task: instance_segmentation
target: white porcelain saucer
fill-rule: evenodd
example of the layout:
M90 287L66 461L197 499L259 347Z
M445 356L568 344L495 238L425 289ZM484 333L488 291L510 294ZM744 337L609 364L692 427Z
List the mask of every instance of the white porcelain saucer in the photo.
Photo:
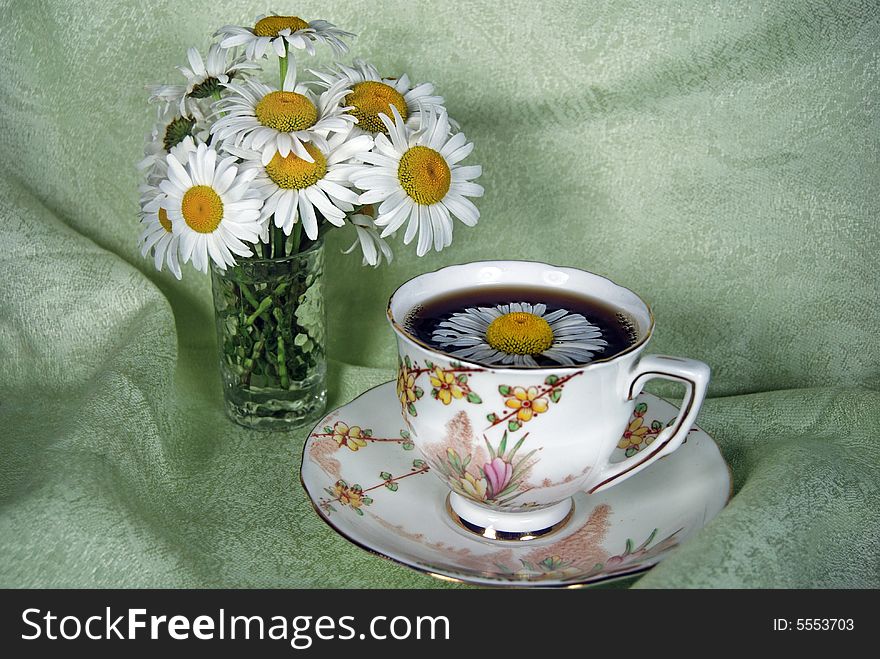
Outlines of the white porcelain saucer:
M596 495L576 495L573 515L565 527L550 536L522 542L483 539L462 528L449 513L447 501L448 489L420 458L402 425L394 381L374 388L329 414L315 428L305 442L300 479L319 514L333 529L355 545L436 577L484 585L537 586L583 585L638 573L653 566L705 525L725 506L731 491L730 471L711 437L695 426L682 448L624 482ZM678 411L659 397L644 393L638 397L635 415L617 452L621 458L645 448Z

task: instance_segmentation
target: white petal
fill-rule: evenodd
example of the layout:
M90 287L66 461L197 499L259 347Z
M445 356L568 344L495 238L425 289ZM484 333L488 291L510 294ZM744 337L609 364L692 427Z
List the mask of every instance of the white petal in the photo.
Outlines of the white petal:
M298 201L299 212L303 227L308 238L312 240L316 240L318 236L318 225L313 205L304 194L300 194Z

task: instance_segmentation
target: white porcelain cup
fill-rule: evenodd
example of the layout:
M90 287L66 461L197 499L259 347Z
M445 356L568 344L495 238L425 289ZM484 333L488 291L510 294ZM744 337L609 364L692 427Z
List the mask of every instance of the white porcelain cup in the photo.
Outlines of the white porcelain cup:
M414 277L393 292L386 312L397 337L399 360L397 391L403 417L415 445L436 475L451 488L447 506L454 520L470 530L489 538L526 540L560 529L571 515L573 494L583 491L593 494L631 477L680 446L694 423L706 393L710 373L708 365L692 359L643 354L655 326L649 306L631 291L597 275L577 269L523 261L484 261L452 266ZM458 358L428 345L405 330L406 316L419 304L461 290L495 286L557 289L591 298L622 312L631 320L637 335L633 344L620 353L584 366L538 368L486 366ZM610 461L631 421L636 398L647 381L656 377L684 384L685 394L677 421L659 431L653 442L628 458Z

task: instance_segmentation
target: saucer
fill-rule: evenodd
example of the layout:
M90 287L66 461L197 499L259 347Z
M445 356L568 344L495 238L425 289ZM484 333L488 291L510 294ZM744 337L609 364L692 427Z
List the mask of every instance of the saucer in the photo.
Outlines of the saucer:
M394 381L375 387L327 415L312 431L304 446L300 480L319 515L339 534L359 547L438 578L491 586L562 586L585 585L646 571L707 524L728 503L732 484L730 472L716 444L709 435L695 426L680 449L625 481L598 494L576 494L573 512L564 527L552 534L524 542L485 539L463 526L448 506L449 488L435 476L415 449L401 419ZM639 394L634 416L612 460L621 460L645 448L679 411L672 405L652 394Z

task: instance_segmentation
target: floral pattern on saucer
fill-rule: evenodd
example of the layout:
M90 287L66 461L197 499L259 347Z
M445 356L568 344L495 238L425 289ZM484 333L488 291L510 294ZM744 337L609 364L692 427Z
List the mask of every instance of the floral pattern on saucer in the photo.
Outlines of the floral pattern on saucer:
M407 430L399 429L401 402L399 381L378 386L330 414L312 431L304 447L301 477L304 486L320 516L341 535L360 546L425 573L466 582L489 585L552 586L586 584L640 572L651 567L715 516L725 506L730 490L730 473L716 445L704 431L694 428L686 445L629 480L596 495L576 495L574 513L567 527L546 538L517 543L482 539L459 528L446 511L446 498L451 488L479 500L501 501L519 497L533 455L528 449L528 433L504 433L500 440L478 447L444 447L444 455L427 460L415 453ZM633 416L612 459L622 459L647 446L678 412L672 405L652 395L640 394ZM525 508L529 502L516 500Z

